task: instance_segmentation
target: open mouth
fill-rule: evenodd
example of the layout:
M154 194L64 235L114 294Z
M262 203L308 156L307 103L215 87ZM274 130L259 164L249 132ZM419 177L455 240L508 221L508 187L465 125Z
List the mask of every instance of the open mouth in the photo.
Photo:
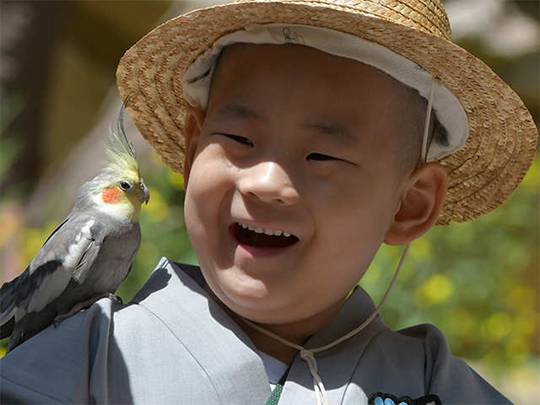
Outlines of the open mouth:
M283 231L277 230L272 230L260 228L256 228L235 222L230 227L231 232L238 243L244 245L262 248L282 248L290 246L299 241L298 237Z

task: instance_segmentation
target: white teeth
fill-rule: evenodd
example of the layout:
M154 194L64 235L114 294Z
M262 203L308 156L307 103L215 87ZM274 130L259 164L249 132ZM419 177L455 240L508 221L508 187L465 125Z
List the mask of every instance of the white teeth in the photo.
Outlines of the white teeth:
M243 229L247 229L254 232L261 234L263 233L267 235L280 236L282 235L286 237L290 237L291 235L292 234L279 230L271 230L257 227L253 227L238 222L237 224L243 228Z

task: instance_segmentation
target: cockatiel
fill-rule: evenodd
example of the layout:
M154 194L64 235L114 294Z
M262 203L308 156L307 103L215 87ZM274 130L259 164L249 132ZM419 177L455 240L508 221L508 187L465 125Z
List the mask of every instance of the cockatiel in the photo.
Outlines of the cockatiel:
M85 183L80 189L73 208L67 217L48 238L37 255L23 273L13 281L5 283L0 290L0 338L10 337L8 351L13 349L54 322L58 322L89 306L100 298L113 294L130 271L134 257L140 245L141 234L138 219L142 203L148 203L149 192L140 175L133 147L127 138L123 128L123 107L115 130L111 130L107 149L108 163L93 179Z

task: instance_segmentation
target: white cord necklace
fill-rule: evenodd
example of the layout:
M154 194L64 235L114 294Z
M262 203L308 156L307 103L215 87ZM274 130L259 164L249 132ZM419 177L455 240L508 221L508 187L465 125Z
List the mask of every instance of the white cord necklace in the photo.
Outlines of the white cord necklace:
M337 339L325 345L311 349L307 349L302 346L292 342L246 319L241 319L254 329L270 337L291 348L298 350L302 360L306 361L313 379L315 393L317 401L317 405L329 405L326 389L318 372L317 361L316 363L315 354L329 349L356 335L368 326L377 316L382 306L386 300L390 291L393 286L402 267L410 245L408 244L403 248L399 262L392 278L381 300L372 314L356 328Z

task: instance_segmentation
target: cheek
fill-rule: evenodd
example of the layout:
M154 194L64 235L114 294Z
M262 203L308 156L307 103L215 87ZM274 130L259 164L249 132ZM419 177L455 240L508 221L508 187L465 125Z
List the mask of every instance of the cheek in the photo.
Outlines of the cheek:
M203 236L211 231L215 231L220 212L223 212L220 208L226 201L234 187L234 179L231 167L227 160L221 154L218 147L211 145L199 150L192 163L186 194L184 208L186 224L189 234L193 238L198 235Z
M337 257L349 258L352 264L355 260L357 268L367 266L378 248L383 241L393 216L394 196L389 190L390 186L382 186L376 179L368 183L365 179L362 185L362 179L358 178L353 181L341 184L332 194L320 195L316 200L318 214L314 216L320 232L318 236L319 242L322 246L332 247L331 254Z

